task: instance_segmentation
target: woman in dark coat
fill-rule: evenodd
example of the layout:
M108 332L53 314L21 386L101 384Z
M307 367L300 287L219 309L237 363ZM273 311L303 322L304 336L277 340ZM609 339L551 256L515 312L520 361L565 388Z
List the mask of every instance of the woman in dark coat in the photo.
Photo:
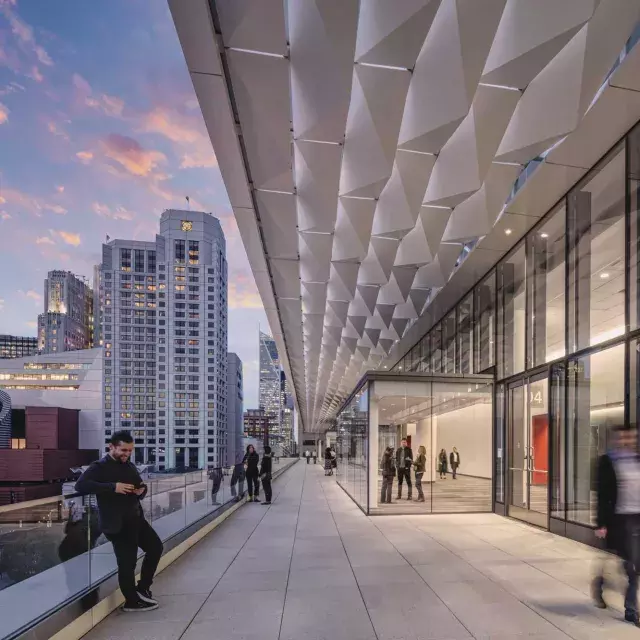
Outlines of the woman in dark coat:
M426 470L426 449L422 444L418 449L418 455L413 463L415 468L415 483L418 493L418 497L416 501L421 502L425 502L425 499L422 487L422 479Z
M245 474L247 482L248 488L249 502L259 502L259 455L255 450L254 446L250 444L247 447L243 462L246 470Z
M439 455L439 467L440 479L445 479L448 471L448 464L447 453L443 447Z
M391 504L393 480L396 474L396 470L394 456L394 451L392 447L387 447L385 451L381 462L382 476L381 504Z

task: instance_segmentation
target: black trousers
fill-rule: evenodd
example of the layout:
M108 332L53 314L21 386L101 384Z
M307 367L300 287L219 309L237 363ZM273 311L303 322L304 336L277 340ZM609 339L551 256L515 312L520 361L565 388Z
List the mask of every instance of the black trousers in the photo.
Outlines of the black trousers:
M259 497L259 475L257 471L254 473L247 472L246 476L248 493L250 499L255 495L256 498Z
M212 499L212 503L217 503L217 495L221 487L223 477L221 470L215 470L211 475L212 484L211 493Z
M411 469L407 468L397 468L398 480L398 499L400 499L402 494L402 489L403 481L407 481L406 482L408 489L408 498L410 499L412 495Z
M272 498L272 481L271 474L266 474L262 479L262 485L265 496L266 502L271 502Z
M392 494L393 476L386 476L386 475L382 477L381 501L381 505L386 503L390 504L392 500Z
M135 576L138 548L145 552L141 570L141 575L139 584L142 589L150 589L163 549L162 541L146 519L141 516L125 521L122 530L116 534L105 534L108 540L112 542L117 561L119 585L127 604L135 603L138 599L135 581Z

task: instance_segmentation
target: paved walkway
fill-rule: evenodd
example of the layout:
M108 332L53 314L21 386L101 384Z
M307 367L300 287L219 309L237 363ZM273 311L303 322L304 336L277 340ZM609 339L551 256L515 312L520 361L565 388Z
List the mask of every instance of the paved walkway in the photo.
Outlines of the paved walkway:
M275 483L275 503L270 509L249 503L160 575L153 587L162 608L147 614L113 614L86 637L91 639L168 640L463 640L471 638L493 640L640 639L640 631L619 620L619 612L592 608L588 594L591 562L598 556L589 548L494 515L404 516L365 517L331 478L324 478L321 466L297 464ZM621 606L621 599L610 597L612 605Z

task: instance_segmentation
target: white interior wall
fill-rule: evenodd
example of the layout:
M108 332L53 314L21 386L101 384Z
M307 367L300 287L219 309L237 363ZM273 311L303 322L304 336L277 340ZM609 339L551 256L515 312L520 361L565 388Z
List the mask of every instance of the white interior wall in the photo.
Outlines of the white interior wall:
M454 446L457 447L461 459L460 474L490 479L492 475L492 404L478 404L463 408L434 417L434 425L437 438L437 452L444 448L449 456Z

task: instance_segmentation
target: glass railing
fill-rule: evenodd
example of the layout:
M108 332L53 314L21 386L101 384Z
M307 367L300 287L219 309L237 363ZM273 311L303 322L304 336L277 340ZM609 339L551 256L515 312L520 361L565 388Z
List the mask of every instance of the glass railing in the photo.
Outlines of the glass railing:
M86 611L98 601L97 586L108 577L116 573L116 563L112 548L100 530L95 496L73 493L61 497L33 501L0 507L0 639L13 638L70 602L80 598ZM243 474L231 467L219 467L180 474L151 474L146 482L149 488L147 495L141 503L144 513L162 540L166 541L187 528L245 495L246 487ZM274 477L293 460L273 458Z

